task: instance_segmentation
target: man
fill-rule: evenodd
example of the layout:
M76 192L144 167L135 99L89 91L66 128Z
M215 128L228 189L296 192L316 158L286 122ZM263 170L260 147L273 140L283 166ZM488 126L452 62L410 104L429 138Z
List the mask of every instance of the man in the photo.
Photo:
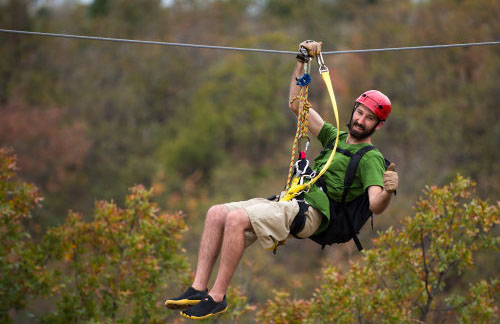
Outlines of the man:
M227 311L227 304L225 294L231 279L246 247L258 239L263 248L272 248L276 242L285 240L290 235L290 226L299 211L299 203L295 200L278 202L260 198L247 201L212 206L207 213L199 251L197 268L193 284L179 297L166 300L165 305L171 309L183 309L180 315L193 319L202 319ZM361 147L369 145L371 134L383 126L391 108L389 99L379 91L372 90L366 92L357 99L348 128L349 132L342 132L338 145L342 148L355 151ZM384 159L378 150L372 150L365 154L360 164L358 175L354 181L350 194L355 197L368 192L370 209L375 215L383 212L390 202L391 194L396 190L398 183L397 173L385 170ZM339 202L342 194L343 179L348 158L337 153L332 164L324 176L327 189L327 194L315 185L305 196L305 201L310 205L305 212L305 227L296 235L301 238L308 237L323 230L329 224L329 197ZM314 109L309 109L309 131L326 147L336 135L336 129L330 124L325 122ZM304 65L303 58L298 57L298 62L291 79L290 92L290 99L295 97L301 88L296 84L296 80L301 77ZM310 56L318 55L321 50L321 42L307 41L300 44L308 50ZM208 282L216 260L220 254L220 265L213 287L208 291ZM320 155L315 161L314 169L319 170L327 160ZM298 114L299 103L296 101L289 106L292 112Z

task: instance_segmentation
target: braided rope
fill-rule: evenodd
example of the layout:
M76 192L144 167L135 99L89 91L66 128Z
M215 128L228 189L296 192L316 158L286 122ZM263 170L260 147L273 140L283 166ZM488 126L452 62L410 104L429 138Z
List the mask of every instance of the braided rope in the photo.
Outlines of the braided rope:
M304 138L308 136L308 113L311 106L310 102L308 100L308 85L300 88L299 95L291 99L290 102L291 104L297 100L301 101L299 104L299 109L297 121L297 127L292 149L287 182L285 189L287 191L290 187L293 174L293 169L295 161L295 157L297 149L298 142L300 138Z

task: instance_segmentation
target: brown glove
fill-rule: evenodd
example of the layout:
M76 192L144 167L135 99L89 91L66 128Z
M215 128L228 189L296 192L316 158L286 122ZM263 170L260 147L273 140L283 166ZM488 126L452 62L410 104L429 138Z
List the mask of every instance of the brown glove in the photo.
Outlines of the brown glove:
M387 169L383 176L384 190L390 193L395 192L398 186L398 175L396 171L394 171L395 169L395 164L391 163Z
M299 48L304 47L307 51L309 56L314 57L317 55L319 55L321 51L322 42L319 42L311 40L307 40L300 43Z

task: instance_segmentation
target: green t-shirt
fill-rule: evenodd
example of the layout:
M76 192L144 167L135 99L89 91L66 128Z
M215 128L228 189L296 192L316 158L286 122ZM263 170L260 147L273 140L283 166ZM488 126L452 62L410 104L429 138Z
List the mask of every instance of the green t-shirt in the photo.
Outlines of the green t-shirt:
M325 218L317 232L318 233L327 227L330 216L328 195L334 201L340 202L341 200L344 188L344 180L346 169L350 161L350 157L336 151L332 163L322 177L324 178L327 190L327 195L317 186L312 186L311 190L305 194L306 201L312 206L322 212ZM375 149L369 151L364 155L359 164L350 191L345 199L348 202L360 196L366 191L368 187L376 185L383 188L383 175L385 171L385 161L380 151ZM335 141L337 129L332 125L325 122L318 136L318 139L326 150L315 159L313 165L313 170L319 172L326 163L331 153L330 149L325 148L331 141ZM347 144L346 141L348 133L342 130L339 137L338 148L354 153L365 146L371 145L370 143L354 144Z

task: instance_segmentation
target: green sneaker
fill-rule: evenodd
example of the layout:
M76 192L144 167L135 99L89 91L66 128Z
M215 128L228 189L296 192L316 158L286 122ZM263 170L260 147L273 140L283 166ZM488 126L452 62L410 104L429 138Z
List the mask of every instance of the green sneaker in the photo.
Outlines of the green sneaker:
M184 310L179 313L184 317L197 320L205 319L212 316L225 312L228 308L225 295L221 302L217 302L213 300L213 299L209 294L205 298L195 305L190 307Z
M204 291L199 291L191 287L189 287L186 291L177 298L169 299L165 300L165 306L170 309L184 309L190 306L198 304L202 299L208 296L208 288Z

